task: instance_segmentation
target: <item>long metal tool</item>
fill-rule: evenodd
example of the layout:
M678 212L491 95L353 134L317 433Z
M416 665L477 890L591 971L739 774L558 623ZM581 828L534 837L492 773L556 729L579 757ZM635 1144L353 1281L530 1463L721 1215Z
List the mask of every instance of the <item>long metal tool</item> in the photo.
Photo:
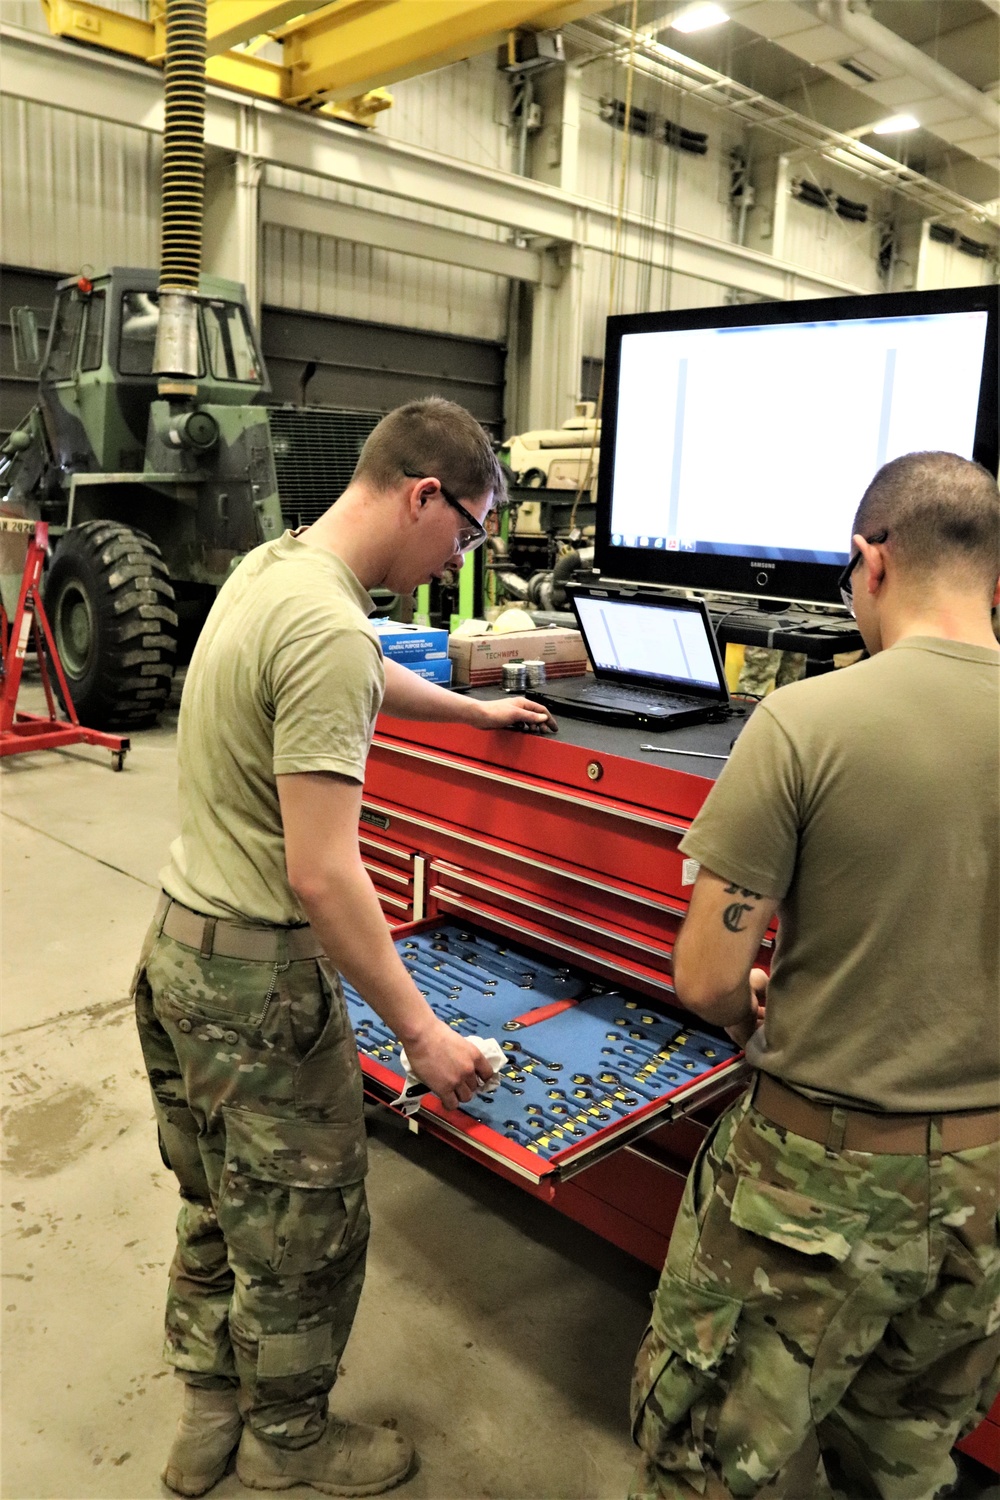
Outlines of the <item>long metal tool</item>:
M640 750L688 757L713 759L724 761L728 760L729 756L706 752L697 752L650 744L640 744Z

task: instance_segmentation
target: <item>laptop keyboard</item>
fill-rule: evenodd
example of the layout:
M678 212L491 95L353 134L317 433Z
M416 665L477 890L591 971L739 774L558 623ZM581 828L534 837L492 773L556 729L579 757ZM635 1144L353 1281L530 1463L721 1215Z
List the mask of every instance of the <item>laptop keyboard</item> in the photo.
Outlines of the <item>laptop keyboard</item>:
M595 684L587 690L586 695L589 700L596 703L604 703L614 706L621 705L638 711L645 709L662 711L666 709L685 709L697 706L694 699L663 694L650 694L648 690L618 685L611 686Z

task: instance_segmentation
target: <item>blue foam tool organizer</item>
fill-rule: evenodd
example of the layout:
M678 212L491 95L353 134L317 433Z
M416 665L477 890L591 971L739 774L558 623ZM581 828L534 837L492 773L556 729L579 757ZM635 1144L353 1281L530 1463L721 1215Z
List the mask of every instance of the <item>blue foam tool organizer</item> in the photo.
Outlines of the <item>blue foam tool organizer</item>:
M594 1135L734 1057L738 1050L731 1042L687 1026L656 1009L645 996L601 982L581 969L560 965L531 950L474 927L444 919L435 926L395 939L400 957L437 1015L462 1035L495 1036L509 1057L495 1092L477 1094L461 1111L534 1154L548 1159ZM345 994L360 1053L403 1077L399 1044L386 1023L346 984ZM572 1007L534 1024L516 1026L515 1018L559 1000L576 1001Z

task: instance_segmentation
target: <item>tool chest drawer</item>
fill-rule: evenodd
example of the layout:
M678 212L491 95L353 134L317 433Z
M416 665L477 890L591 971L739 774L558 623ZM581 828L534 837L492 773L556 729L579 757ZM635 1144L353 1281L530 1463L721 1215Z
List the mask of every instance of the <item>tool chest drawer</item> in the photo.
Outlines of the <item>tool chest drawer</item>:
M620 980L634 985L644 993L668 999L674 994L669 974L671 946L634 938L622 930L611 929L568 910L550 907L527 893L520 894L510 888L484 881L472 873L453 868L439 861L430 862L431 882L428 892L428 913L440 912L467 915L470 921L483 921L494 930L513 939L524 939L541 953L557 957L564 954L583 962L590 970L614 983Z
M633 881L612 878L578 863L528 850L505 839L485 836L481 831L460 827L440 814L420 815L409 809L365 795L364 816L381 818L399 844L408 844L432 861L440 857L447 865L473 873L521 898L536 899L550 909L564 908L609 928L621 927L641 939L670 944L686 911L686 901L644 888ZM361 848L367 864L371 857L383 861L384 855L366 847L364 835Z
M508 1059L496 1089L449 1113L432 1095L421 1101L419 1123L461 1145L467 1153L505 1166L512 1175L535 1185L568 1178L667 1119L679 1117L738 1086L743 1072L740 1053L722 1033L694 1026L626 985L609 983L580 964L546 956L522 937L518 941L479 923L440 917L400 927L393 938L402 960L439 1017L461 1034L497 1037ZM398 1044L387 1026L352 989L344 987L369 1092L384 1102L398 1095L404 1080Z
M414 744L379 734L372 743L365 786L366 797L435 821L443 816L451 825L493 843L504 842L566 864L575 864L585 848L588 866L610 880L653 892L679 892L683 885L683 860L676 846L690 825L688 819L579 787Z
M363 864L371 879L384 913L392 925L417 920L425 916L426 862L415 850L389 840L373 829L368 819L377 818L376 829L389 821L364 809L359 830L359 841Z

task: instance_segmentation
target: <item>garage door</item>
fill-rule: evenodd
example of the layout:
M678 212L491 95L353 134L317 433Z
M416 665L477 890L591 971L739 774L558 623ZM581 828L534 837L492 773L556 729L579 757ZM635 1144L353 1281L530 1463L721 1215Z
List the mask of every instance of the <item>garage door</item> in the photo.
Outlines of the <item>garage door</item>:
M14 368L10 314L13 307L26 306L36 309L41 347L47 337L56 284L61 278L58 274L4 267L0 276L0 440L4 439L19 423L35 403L37 390L37 375L17 373Z
M498 440L503 434L505 348L497 343L264 306L262 317L262 345L273 388L272 401L363 411L387 411L407 401L436 394L464 405Z

